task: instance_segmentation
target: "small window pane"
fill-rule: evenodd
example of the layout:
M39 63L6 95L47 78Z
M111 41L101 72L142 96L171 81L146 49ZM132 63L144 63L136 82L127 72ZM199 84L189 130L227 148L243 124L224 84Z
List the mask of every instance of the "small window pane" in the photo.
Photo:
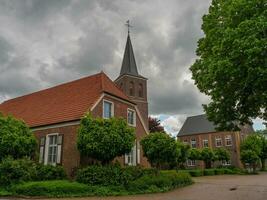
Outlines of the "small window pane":
M131 110L128 110L128 114L127 118L128 120L128 124L133 125L135 125L135 112Z
M112 103L104 101L104 118L111 118L112 116Z

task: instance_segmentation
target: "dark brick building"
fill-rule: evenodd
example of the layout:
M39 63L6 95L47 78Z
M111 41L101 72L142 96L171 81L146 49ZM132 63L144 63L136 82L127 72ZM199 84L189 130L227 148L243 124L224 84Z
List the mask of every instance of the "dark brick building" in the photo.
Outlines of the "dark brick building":
M238 167L243 167L240 161L240 146L241 142L246 136L254 131L251 125L242 126L240 131L223 131L219 132L215 130L215 125L206 118L206 115L199 115L197 116L192 116L187 118L177 136L178 139L182 142L188 144L193 148L197 148L202 149L200 148L208 147L212 149L223 147L229 150L231 157L229 162L223 161L223 163L215 162L214 165L216 166L223 165L227 166L228 165L232 165ZM203 161L188 160L186 164L188 168L203 168L204 166Z
M120 74L118 78L114 82L103 72L60 85L6 101L0 104L0 112L6 115L10 114L19 119L23 120L30 126L39 142L39 162L44 164L63 165L69 175L82 163L87 161L81 157L76 145L77 137L77 130L79 127L81 117L87 112L90 111L94 117L101 117L105 118L116 117L122 117L126 119L129 126L135 127L136 141L131 153L117 159L122 165L136 165L149 166L149 165L140 148L140 139L149 133L148 128L148 113L147 90L147 79L142 76L138 73L131 42L129 34L128 36L125 51Z

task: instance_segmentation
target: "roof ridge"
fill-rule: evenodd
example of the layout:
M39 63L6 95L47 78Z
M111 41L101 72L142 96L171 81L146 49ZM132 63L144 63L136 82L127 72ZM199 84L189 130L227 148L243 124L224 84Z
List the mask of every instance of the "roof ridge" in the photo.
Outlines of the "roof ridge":
M77 79L67 82L66 82L53 86L43 89L33 92L23 95L13 98L7 100L1 103L0 105L5 103L8 102L15 100L19 100L18 99L26 97L31 95L40 93L51 89L66 85L76 82L89 78L97 76L101 74L101 72L99 72L99 73L88 76L87 76Z

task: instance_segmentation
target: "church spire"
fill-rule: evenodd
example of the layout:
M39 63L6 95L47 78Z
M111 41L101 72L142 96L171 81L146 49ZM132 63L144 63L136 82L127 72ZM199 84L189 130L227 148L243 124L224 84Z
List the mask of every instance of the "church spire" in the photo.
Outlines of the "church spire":
M123 60L121 68L120 75L128 74L129 75L139 76L138 72L134 55L133 48L131 42L130 36L128 33L127 39L126 46L125 48Z

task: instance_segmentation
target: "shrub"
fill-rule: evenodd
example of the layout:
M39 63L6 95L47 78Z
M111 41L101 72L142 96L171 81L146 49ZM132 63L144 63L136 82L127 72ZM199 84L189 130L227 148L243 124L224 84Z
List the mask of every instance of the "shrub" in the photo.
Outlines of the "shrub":
M215 170L213 169L205 169L204 172L205 177L206 176L215 175Z
M76 196L74 195L88 194L93 193L91 188L84 184L81 184L76 182L64 181L60 180L62 181L56 180L58 181L45 181L29 182L13 186L11 190L12 190L12 192L19 195L36 196L66 196L71 195Z
M203 176L203 170L197 169L193 169L195 170L188 170L188 172L192 177L196 177Z
M123 171L122 168L118 165L109 165L105 166L97 165L94 165L78 170L76 180L81 183L84 183L90 185L120 185L124 184L125 180L125 176L127 179L127 176L125 172L123 175Z
M221 168L224 170L224 174L234 174L233 170L232 170L228 168Z
M221 168L222 169L219 168L214 170L216 175L223 175L225 171L225 170Z
M165 173L161 173L157 176L145 175L140 178L136 180L131 182L126 188L130 191L137 191L141 193L157 191L165 191L178 187L180 187L191 184L192 182L190 175L187 173L178 173L174 171L173 171Z
M13 158L9 157L5 159L0 163L0 185L4 186L8 186L12 184L21 182L22 181L28 181L34 179L35 176L36 178L36 170L34 162L28 159L22 159L14 160Z
M61 180L66 178L66 174L63 167L62 166L58 166L46 165L39 164L36 168L36 176L35 180Z

